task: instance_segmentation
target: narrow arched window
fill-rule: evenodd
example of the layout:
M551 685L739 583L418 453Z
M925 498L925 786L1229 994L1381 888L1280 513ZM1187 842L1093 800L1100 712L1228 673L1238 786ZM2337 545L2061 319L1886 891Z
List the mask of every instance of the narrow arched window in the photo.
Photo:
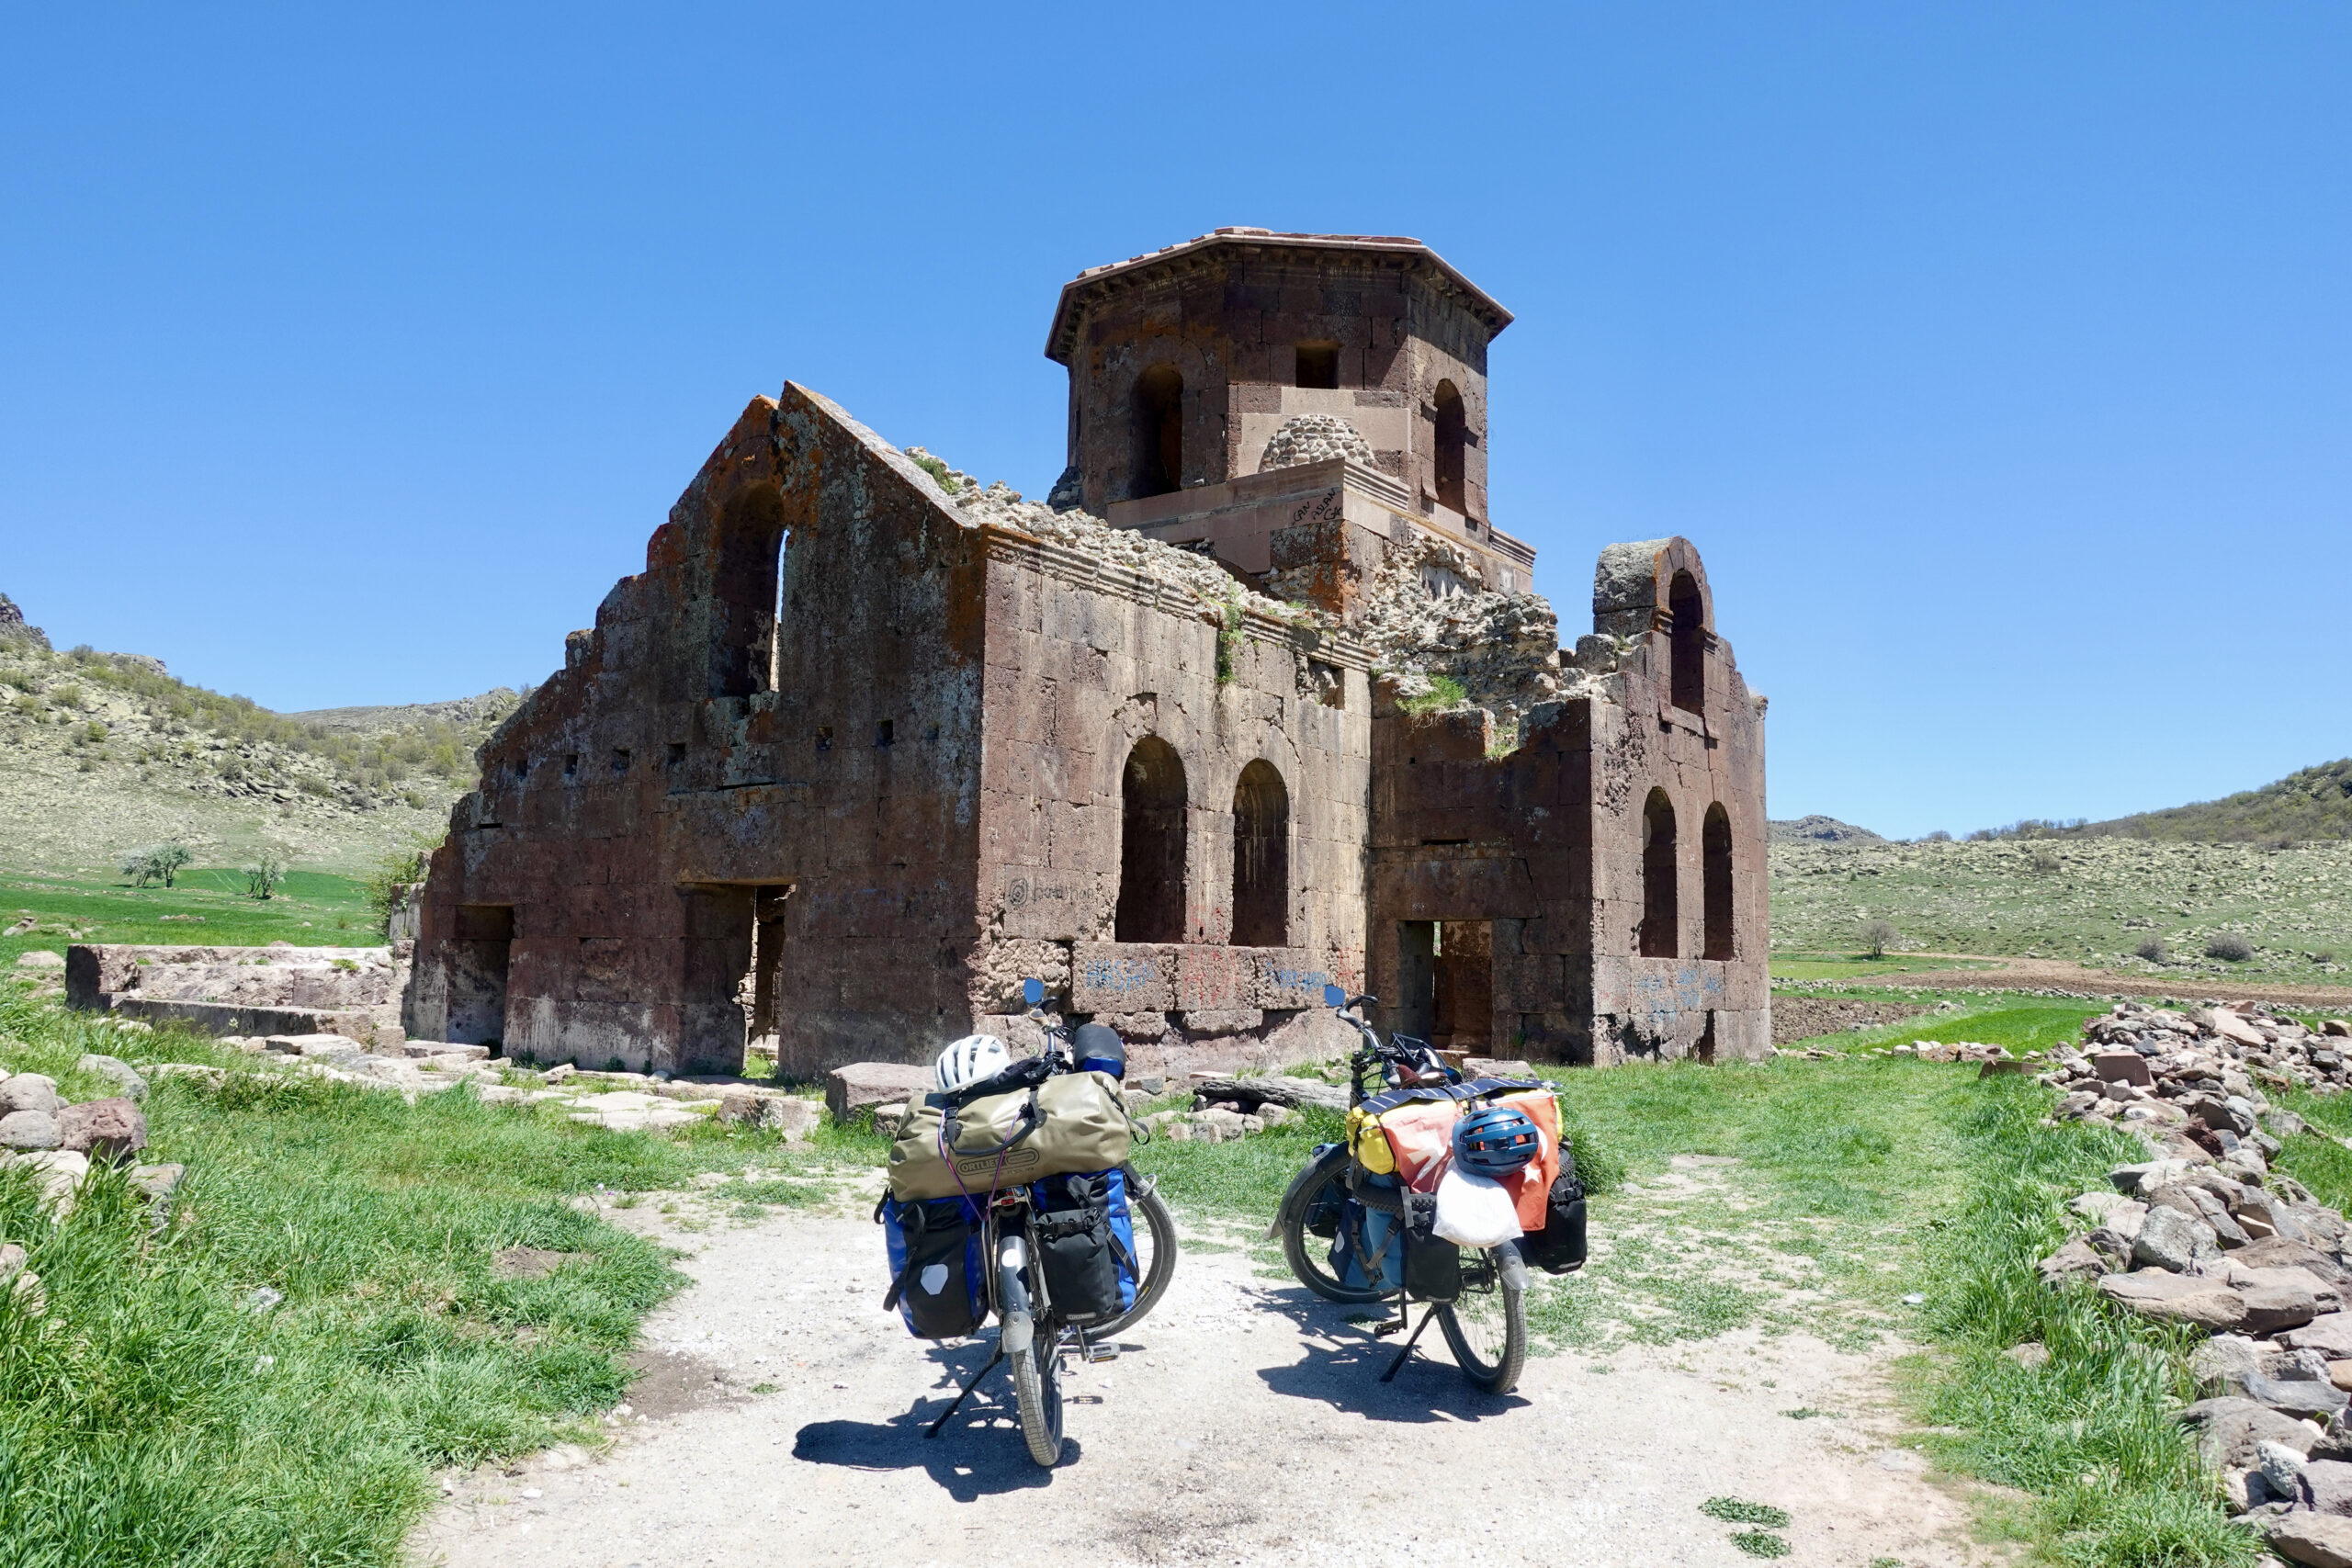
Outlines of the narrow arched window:
M1149 367L1138 378L1134 402L1134 449L1131 463L1131 498L1139 499L1179 490L1183 473L1182 452L1183 381L1181 375L1173 367L1162 364Z
M1467 438L1466 407L1460 392L1450 380L1439 382L1433 397L1435 423L1434 485L1438 504L1467 513L1465 468Z
M1674 706L1695 713L1703 713L1705 705L1705 647L1704 602L1694 577L1686 570L1676 574L1669 587L1671 702Z
M1122 777L1122 838L1119 888L1114 918L1114 939L1122 942L1179 942L1184 939L1186 793L1184 767L1173 748L1159 737L1148 736L1137 741L1126 761Z
M1287 858L1287 790L1277 769L1265 760L1256 760L1244 768L1236 787L1234 802L1234 849L1231 944L1239 946L1278 947L1286 946L1289 886Z
M1704 957L1711 960L1730 960L1735 954L1734 880L1732 836L1727 812L1721 803L1711 804L1702 822L1702 890L1704 908Z
M1652 789L1645 805L1642 832L1643 918L1640 929L1639 950L1642 957L1679 957L1676 833L1675 815L1670 802L1663 789Z

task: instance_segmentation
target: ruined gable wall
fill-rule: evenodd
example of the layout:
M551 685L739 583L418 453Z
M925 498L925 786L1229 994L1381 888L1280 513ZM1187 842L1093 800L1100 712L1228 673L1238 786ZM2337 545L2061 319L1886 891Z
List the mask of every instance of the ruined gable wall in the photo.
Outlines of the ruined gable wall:
M738 994L751 963L754 889L789 889L776 1014L787 1051L827 1066L930 1027L960 994L951 953L969 899L978 649L977 530L946 508L930 479L820 398L789 386L780 404L759 399L716 452L649 546L648 569L609 594L594 630L568 638L566 667L483 749L483 783L454 813L452 842L435 856L424 906L410 1030L428 1037L496 1038L541 1058L673 1067L741 1065L745 1021ZM771 649L778 549L786 532L785 626ZM503 963L503 1001L481 996Z
M1225 637L1229 679L1219 682L1219 606L1046 542L1006 542L990 551L978 919L985 931L972 959L971 1006L978 1018L1014 1011L1019 978L1038 974L1079 1013L1105 1017L1128 1036L1141 1071L1291 1060L1330 1048L1327 1018L1316 1012L1324 978L1362 974L1362 852L1369 749L1364 657L1325 645L1316 632L1252 610ZM1114 942L1122 869L1123 775L1129 750L1147 734L1169 743L1183 765L1185 794L1182 942ZM1279 772L1288 796L1288 941L1281 949L1231 947L1236 786L1245 767L1261 759Z

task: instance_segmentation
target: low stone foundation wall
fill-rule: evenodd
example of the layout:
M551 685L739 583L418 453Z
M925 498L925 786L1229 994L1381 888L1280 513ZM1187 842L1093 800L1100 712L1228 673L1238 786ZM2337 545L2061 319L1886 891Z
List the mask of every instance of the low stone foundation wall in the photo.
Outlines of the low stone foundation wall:
M408 972L408 943L393 948L297 948L278 942L266 947L193 947L123 944L74 944L66 953L66 1001L76 1010L115 1012L155 1023L175 1021L211 1034L237 1036L338 1034L377 1048L397 1050L404 1039L399 1008Z

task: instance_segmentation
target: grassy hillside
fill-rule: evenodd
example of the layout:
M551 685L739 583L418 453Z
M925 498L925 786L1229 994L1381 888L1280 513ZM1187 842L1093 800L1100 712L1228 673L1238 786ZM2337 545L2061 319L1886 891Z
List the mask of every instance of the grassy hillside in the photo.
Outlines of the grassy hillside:
M2216 800L2130 816L2108 821L2042 829L2059 837L2121 837L2171 841L2273 842L2352 838L2352 758L2307 768L2267 785Z
M2311 842L2282 850L2245 843L2200 843L2109 838L1915 843L1773 843L1770 848L1772 946L1786 952L1852 949L1868 921L1883 918L1897 930L1896 950L2030 955L2066 959L2129 973L2189 977L2235 976L2338 985L2352 969L2352 842ZM2209 942L2232 937L2249 944L2251 956L2234 963L2204 955ZM2135 956L2135 949L2153 941L2169 950L2163 963Z
M237 863L274 845L312 869L354 870L445 825L450 804L474 779L473 751L520 699L509 691L423 710L372 710L390 716L381 722L337 723L304 722L174 679L148 660L81 649L59 654L21 637L0 644L0 864L84 873L110 871L127 850L169 838L185 841L201 861Z

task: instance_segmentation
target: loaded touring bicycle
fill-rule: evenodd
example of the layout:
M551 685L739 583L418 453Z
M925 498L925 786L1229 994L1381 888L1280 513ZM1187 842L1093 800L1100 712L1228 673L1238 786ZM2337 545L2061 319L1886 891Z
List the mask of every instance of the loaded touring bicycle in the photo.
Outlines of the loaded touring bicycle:
M1043 1013L1044 985L1035 977L1023 982L1030 1016L1046 1026L1045 1050L1017 1060L992 1036L967 1036L939 1056L934 1090L910 1108L889 1153L889 1190L876 1212L887 1233L892 1281L886 1298L917 1336L941 1340L979 1336L992 1317L999 1326L991 1356L925 1433L933 1438L999 1362L1009 1362L1019 1423L1032 1459L1048 1468L1059 1461L1063 1439L1062 1357L1102 1361L1117 1355L1114 1336L1144 1318L1165 1292L1179 1255L1172 1218L1159 1199L1125 1164L1135 1133L1121 1093L1125 1052L1113 1031L1092 1024L1072 1032Z
M1402 1035L1383 1043L1362 1014L1373 997L1352 998L1332 985L1324 1000L1358 1031L1344 1142L1319 1146L1283 1197L1272 1226L1292 1272L1316 1294L1341 1303L1396 1302L1399 1315L1374 1329L1384 1335L1406 1329L1413 1303L1428 1307L1380 1380L1392 1381L1434 1320L1464 1375L1489 1392L1507 1393L1516 1384L1527 1350L1525 1295L1531 1266L1561 1274L1581 1267L1585 1255L1585 1203L1549 1088L1534 1078L1464 1077L1424 1042Z

